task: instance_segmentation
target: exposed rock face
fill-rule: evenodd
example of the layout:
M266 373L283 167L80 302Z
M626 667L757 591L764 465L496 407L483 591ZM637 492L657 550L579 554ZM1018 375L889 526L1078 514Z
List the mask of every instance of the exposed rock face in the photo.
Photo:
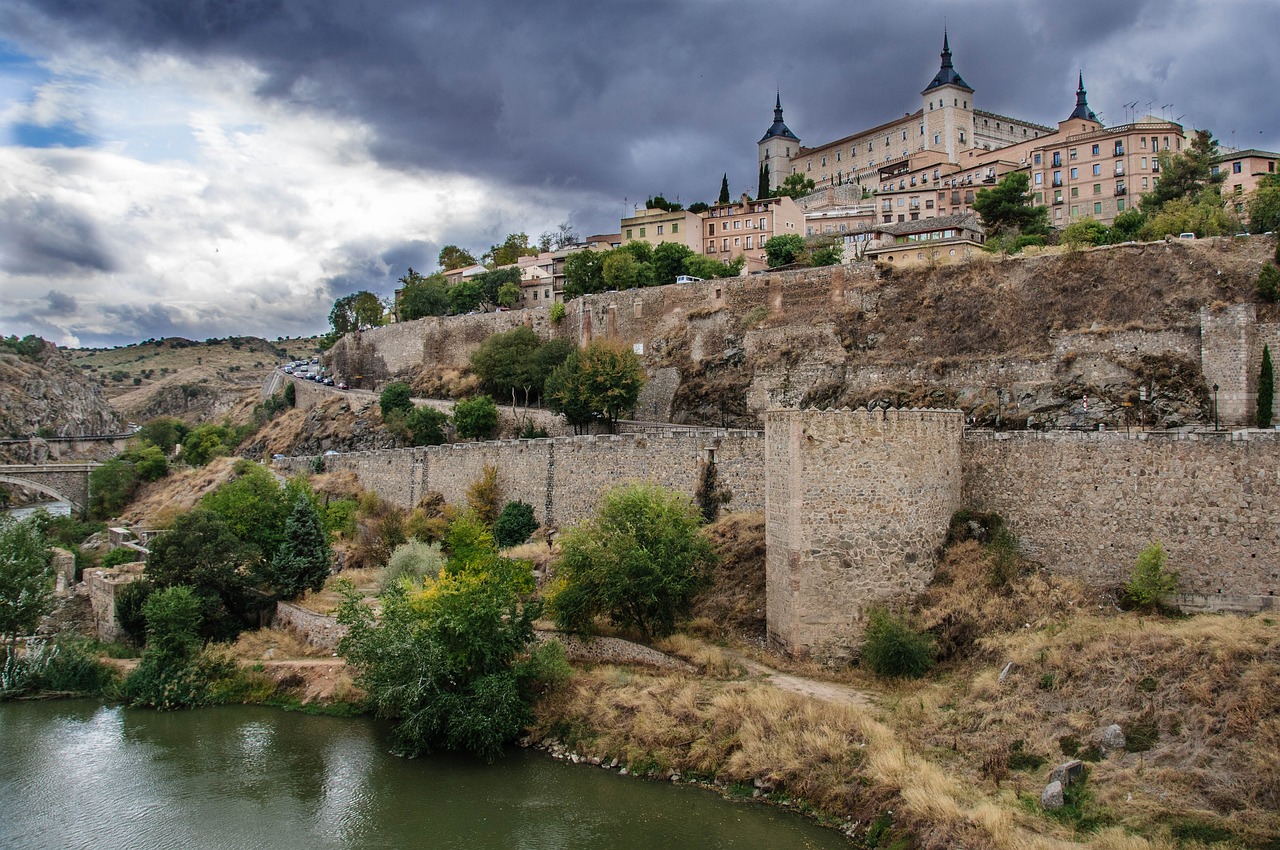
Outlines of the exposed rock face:
M336 394L305 410L295 409L271 421L240 450L241 455L261 459L277 453L291 456L318 455L328 450L347 452L402 447L406 443L384 428L376 400L359 401L359 397Z
M39 352L30 356L20 356L10 351L0 350L0 437L25 438L40 433L52 436L81 436L120 433L124 428L121 416L106 399L98 385L85 379L55 345L45 342Z

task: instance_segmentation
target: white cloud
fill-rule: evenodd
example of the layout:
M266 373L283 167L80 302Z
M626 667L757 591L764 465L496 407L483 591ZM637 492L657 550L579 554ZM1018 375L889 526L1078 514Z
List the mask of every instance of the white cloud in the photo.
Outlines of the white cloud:
M99 73L87 82L85 69L68 67L65 56L54 79L42 85L26 107L5 110L7 120L68 121L92 128L95 146L75 149L0 147L0 202L44 218L54 208L95 234L109 262L54 267L46 275L26 261L15 271L14 255L33 246L15 246L0 255L0 285L6 293L0 319L13 333L57 331L60 342L140 338L153 335L291 334L323 329L332 299L331 282L397 277L404 269L388 269L382 256L408 243L435 245L474 233L476 245L497 231L494 222L531 229L564 219L563 199L512 197L496 186L462 175L393 170L379 165L369 153L372 129L332 115L301 112L254 96L261 75L242 63L192 64L169 58L144 59L131 66L90 56ZM75 313L48 311L50 291L74 296ZM80 79L74 86L61 81L72 75Z

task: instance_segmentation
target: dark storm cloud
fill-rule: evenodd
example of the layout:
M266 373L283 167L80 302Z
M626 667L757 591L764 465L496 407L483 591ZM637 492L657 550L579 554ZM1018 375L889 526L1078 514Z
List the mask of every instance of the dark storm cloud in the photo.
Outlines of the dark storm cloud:
M57 290L51 290L46 297L47 307L46 314L57 315L70 315L75 313L79 306L76 298L72 296Z
M124 51L153 50L186 56L243 58L265 73L261 96L364 120L376 131L375 153L384 164L446 170L486 177L512 189L580 190L634 203L655 192L690 201L712 198L727 171L733 192L755 189L755 140L769 127L774 92L781 90L788 124L808 144L821 144L913 111L937 65L944 20L949 28L957 69L976 90L980 108L1052 126L1071 111L1076 72L1083 69L1094 109L1119 124L1124 102L1176 103L1189 124L1218 128L1250 121L1250 146L1280 140L1280 118L1270 106L1276 71L1273 26L1209 28L1227 13L1211 3L1093 0L1049 7L1009 1L958 6L944 2L850 3L845 0L811 0L780 12L776 4L708 1L623 4L579 0L532 4L490 0L446 4L404 0L357 4L346 0L131 0L89 4L75 0L41 0L0 20L3 27L52 44L70 32L98 44L115 43ZM1273 21L1275 5L1258 0L1231 5L1234 20ZM614 210L599 219L577 219L580 229L606 228Z
M36 274L47 275L83 273L89 271L113 271L118 264L103 244L95 225L77 211L61 205L51 199L20 196L0 200L0 270L16 275Z

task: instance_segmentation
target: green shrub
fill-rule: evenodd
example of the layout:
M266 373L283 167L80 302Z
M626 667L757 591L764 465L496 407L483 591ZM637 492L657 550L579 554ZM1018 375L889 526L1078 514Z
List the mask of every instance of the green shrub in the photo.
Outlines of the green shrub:
M393 382L384 387L379 397L381 415L385 418L393 411L408 411L413 408L410 385L404 382Z
M564 304L560 302L555 302L550 309L549 318L553 325L559 325L565 317L566 311Z
M125 547L118 547L107 552L104 556L101 563L101 567L105 569L110 569L125 564L133 563L144 560L145 556L141 553Z
M115 609L117 624L136 645L144 644L146 637L146 619L144 611L145 603L156 587L150 582L143 579L124 584L117 592L115 599Z
M861 659L877 676L897 678L919 678L929 671L935 664L935 645L930 637L911 628L904 618L896 616L883 608L875 607L870 610L861 648Z
M1125 725L1124 729L1125 737L1125 749L1129 752L1145 752L1150 750L1159 742L1160 736L1158 724L1153 713L1147 713Z
M1160 541L1153 541L1140 555L1124 589L1126 602L1134 608L1149 610L1159 610L1164 598L1176 592L1178 585L1178 574L1166 568L1167 555Z
M116 682L117 674L113 668L99 660L86 641L82 639L59 640L56 646L56 653L47 664L39 681L39 688L51 692L75 694L85 696L102 696L107 694Z
M438 578L446 562L439 542L427 543L414 539L402 544L394 549L379 578L379 594L386 594L405 580L419 586L424 578Z
M487 439L493 435L498 425L498 412L493 398L487 395L481 395L459 401L455 406L453 415L457 436L461 439Z
M1274 303L1280 295L1280 270L1274 265L1266 264L1260 272L1256 281L1256 292L1260 300L1267 303Z
M495 540L498 546L505 548L525 543L538 526L532 506L522 501L507 501L495 522L493 530Z

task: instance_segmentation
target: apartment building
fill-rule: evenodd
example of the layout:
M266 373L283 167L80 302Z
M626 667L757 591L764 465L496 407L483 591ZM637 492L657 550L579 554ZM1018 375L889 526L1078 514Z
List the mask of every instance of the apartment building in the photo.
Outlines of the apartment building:
M1224 199L1230 204L1237 214L1245 215L1248 196L1258 188L1259 181L1265 176L1277 174L1277 163L1280 159L1280 154L1256 149L1226 151L1218 154L1212 161L1211 170L1213 175L1223 177L1222 192Z
M757 271L766 267L765 243L773 236L791 234L804 235L804 214L794 200L786 196L755 200L744 194L739 201L711 206L702 216L702 234L701 253L727 263L744 254L747 258L747 271Z
M620 224L623 242L642 241L654 246L667 242L673 242L681 244L696 252L701 251L702 235L702 221L699 215L684 210L670 211L659 209L644 209L635 211L635 215L621 219Z

